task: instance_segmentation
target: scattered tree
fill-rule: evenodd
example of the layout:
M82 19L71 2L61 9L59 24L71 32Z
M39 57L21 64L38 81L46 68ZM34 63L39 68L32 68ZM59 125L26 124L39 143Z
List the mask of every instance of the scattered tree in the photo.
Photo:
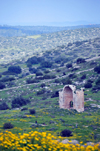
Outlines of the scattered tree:
M20 66L10 66L8 69L9 72L13 73L20 74L22 71Z

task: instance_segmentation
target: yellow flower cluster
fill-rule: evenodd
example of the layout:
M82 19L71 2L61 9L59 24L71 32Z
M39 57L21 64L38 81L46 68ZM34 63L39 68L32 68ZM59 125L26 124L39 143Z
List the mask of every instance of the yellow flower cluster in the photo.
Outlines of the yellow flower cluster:
M61 142L60 141L60 137L56 137L50 134L51 133L41 132L42 133L35 131L30 131L32 132L21 134L20 132L18 135L13 133L9 131L5 131L4 133L0 133L0 149L3 151L7 150L10 151L100 151L100 147L99 144L97 144L93 146L87 146L85 147L79 144L74 145L72 144L64 144Z

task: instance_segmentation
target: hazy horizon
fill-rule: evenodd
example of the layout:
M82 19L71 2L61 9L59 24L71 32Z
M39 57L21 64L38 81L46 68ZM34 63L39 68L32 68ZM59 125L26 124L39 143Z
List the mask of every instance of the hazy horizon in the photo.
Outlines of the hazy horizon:
M99 18L100 11L99 6L100 8L100 0L49 0L51 1L45 0L16 0L18 1L12 0L0 0L0 25L10 25L14 26L18 25L23 26L74 26L79 25L96 24L100 24L100 16Z

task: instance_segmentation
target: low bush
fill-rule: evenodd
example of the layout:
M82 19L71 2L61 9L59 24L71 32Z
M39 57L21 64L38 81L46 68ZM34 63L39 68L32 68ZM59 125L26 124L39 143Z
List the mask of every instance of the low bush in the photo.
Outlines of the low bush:
M0 81L1 82L6 82L15 80L15 78L13 77L5 76L7 77L3 77Z
M56 83L60 83L61 80L59 79L55 79L54 83L55 82Z
M63 137L68 137L72 136L72 131L68 130L69 129L65 129L61 131L60 135Z
M5 110L9 109L9 106L4 102L0 104L0 110Z
M72 63L70 63L66 65L67 68L71 68L72 67Z
M40 71L37 71L36 74L36 76L42 76L44 74Z
M100 76L96 81L95 83L96 85L100 85Z
M76 64L85 63L86 62L84 58L78 58L76 62L78 63Z
M96 71L99 75L100 71L100 65L99 65L95 67L94 69L95 73Z
M8 123L4 123L3 128L4 129L11 129L15 126L9 122Z
M64 85L67 84L72 84L72 81L68 78L65 78L61 79L61 81Z
M73 73L74 74L70 74L69 77L70 78L76 78L77 76Z
M20 110L23 111L28 110L28 108L26 107L24 107Z
M45 83L43 83L39 86L43 88L44 86L45 88Z
M45 75L44 74L43 79L52 79L56 78L56 75L48 74L50 75Z
M0 82L0 89L4 89L6 87L4 83Z
M45 70L44 73L46 73L46 74L50 72L49 70Z
M39 81L39 79L35 78L36 79L28 78L26 81L27 84L36 83L40 82Z
M36 95L40 95L45 93L45 89L44 88L42 89L36 93L38 94Z
M92 86L93 85L89 82L88 82L83 86L86 88L91 88Z
M8 69L9 72L13 72L14 73L19 74L23 71L22 70L20 66L16 66L12 65L14 66L10 66Z
M4 102L0 104L0 110L5 110L9 109L9 106L5 103L7 102Z
M29 70L30 74L31 72L32 74L37 72L37 69L35 68L31 68L30 66Z
M51 98L58 97L59 97L59 93L60 92L57 91L53 92L52 96L51 97Z
M35 109L31 109L29 110L30 114L35 114L36 113Z
M20 96L21 97L14 98L12 101L12 105L11 103L12 108L17 108L27 104L30 103L30 100L24 98Z
M86 79L86 74L85 74L83 75L82 75L81 79Z

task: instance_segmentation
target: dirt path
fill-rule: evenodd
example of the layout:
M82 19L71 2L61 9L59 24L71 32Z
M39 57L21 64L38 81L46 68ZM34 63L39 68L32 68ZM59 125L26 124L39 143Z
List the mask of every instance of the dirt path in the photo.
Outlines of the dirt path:
M2 89L0 90L1 92L4 91L11 90L19 88L24 87L31 85L35 84L33 85L38 84L40 84L44 82L49 82L55 79L51 79L49 80L44 80L46 81L42 80L42 82L35 83L22 85L20 86L8 88ZM90 68L92 69L89 69L77 72L76 74L80 74L80 73L93 70L95 68ZM57 79L68 77L71 73L71 72L69 74L59 77L54 78Z

